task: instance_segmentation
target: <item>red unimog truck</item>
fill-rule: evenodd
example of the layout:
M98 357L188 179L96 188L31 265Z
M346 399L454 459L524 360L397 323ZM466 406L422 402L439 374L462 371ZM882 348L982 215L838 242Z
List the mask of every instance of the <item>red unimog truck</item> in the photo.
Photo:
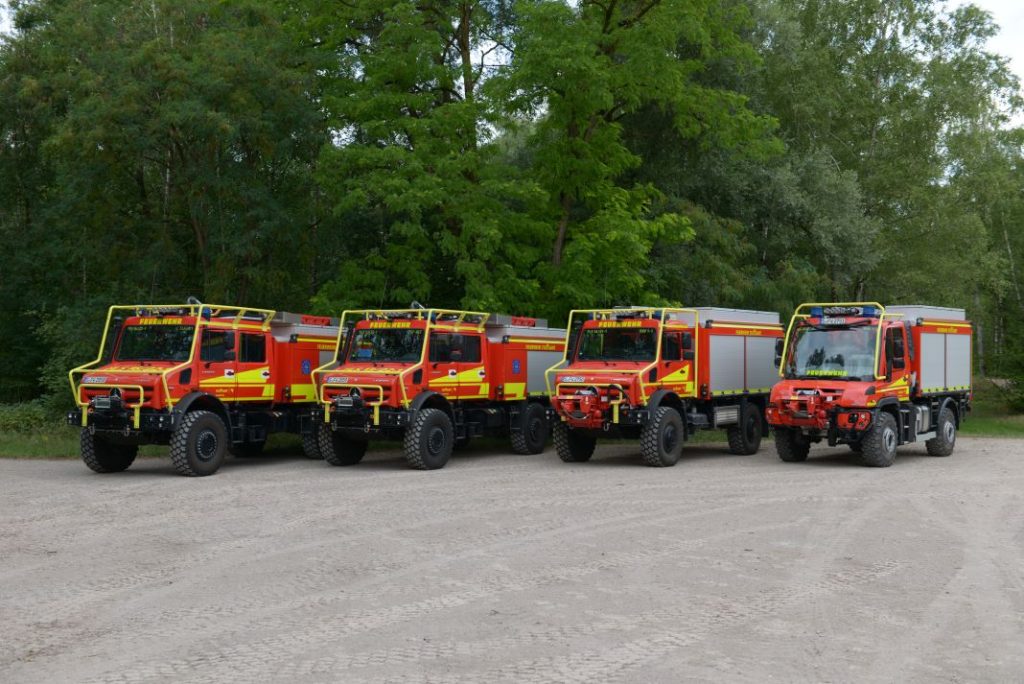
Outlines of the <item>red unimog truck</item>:
M962 310L927 306L884 306L870 301L866 303L802 304L795 312L778 355L782 380L774 387L766 416L774 430L778 457L787 462L805 461L811 444L825 440L830 446L848 444L866 466L887 467L893 463L898 445L924 441L929 455L946 457L953 452L957 430L970 409L972 368L972 329Z
M140 444L168 444L173 465L182 475L201 476L216 473L229 450L238 455L256 455L262 448L270 433L282 431L312 433L309 412L317 401L311 371L333 356L338 322L328 317L307 316L260 309L203 304L191 298L188 304L113 306L109 311L97 359L68 373L77 408L66 416L69 424L81 428L81 458L95 472L125 471L133 462ZM318 443L306 436L304 443L308 457L319 458Z
M600 435L640 439L642 459L649 466L673 466L680 457L684 441L700 428L727 428L731 452L751 455L758 450L765 425L763 416L770 389L777 379L773 360L777 341L783 332L776 313L715 308L681 309L636 307L571 312L565 359L547 372L553 378L552 406L560 420L554 425L554 441L560 458L567 462L589 461Z
M370 439L402 439L405 457L412 468L435 469L445 466L455 445L484 434L509 435L514 452L525 454L541 453L549 433L548 402L543 373L564 351L565 330L548 328L545 320L474 312L433 309L344 311L336 360L314 373L322 406L319 412L320 447L326 461L333 465L352 465L361 461Z

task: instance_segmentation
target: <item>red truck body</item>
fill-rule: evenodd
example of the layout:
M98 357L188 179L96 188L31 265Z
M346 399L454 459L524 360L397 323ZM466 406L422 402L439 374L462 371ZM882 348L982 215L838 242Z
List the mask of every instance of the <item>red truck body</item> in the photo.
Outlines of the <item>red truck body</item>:
M68 373L77 408L68 415L68 423L82 428L82 457L92 469L107 472L126 469L140 444L171 444L174 464L185 475L204 475L217 471L227 448L239 454L257 454L270 432L297 431L317 399L311 371L332 354L338 325L332 319L258 309L193 303L180 305L111 306L97 359ZM203 411L205 423L219 422L204 442L204 459L189 458L190 445L176 445L175 436L184 438L181 428L197 419L189 413Z
M799 306L790 324L784 347L779 352L781 381L773 389L766 416L774 430L779 457L787 461L804 461L812 443L826 441L829 445L846 444L859 454L864 465L884 467L892 464L898 445L924 441L930 454L943 457L952 453L957 430L969 411L971 394L971 352L972 328L962 310L917 305L884 307L876 302L807 304Z
M718 427L729 429L731 449L737 453L753 453L758 448L763 428L763 412L769 392L777 378L772 362L776 341L783 333L775 313L712 308L682 309L638 307L571 312L570 336L565 359L548 371L552 381L552 405L560 421L555 427L555 442L561 459L568 462L589 460L598 437L605 435L640 439L643 459L650 466L672 466L678 459L684 442L697 428Z
M361 460L369 440L384 438L403 439L408 464L419 469L443 468L454 446L484 434L508 435L518 453L540 453L548 433L547 404L543 372L564 350L564 330L551 329L540 319L438 309L346 311L342 317L343 336L339 334L337 358L314 373L318 388L321 451L331 465L353 465Z

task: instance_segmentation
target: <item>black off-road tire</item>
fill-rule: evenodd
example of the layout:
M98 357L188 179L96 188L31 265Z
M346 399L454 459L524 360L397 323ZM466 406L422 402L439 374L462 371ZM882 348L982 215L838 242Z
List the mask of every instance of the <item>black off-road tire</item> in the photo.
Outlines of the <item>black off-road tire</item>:
M335 466L346 466L358 464L364 456L368 446L368 441L357 439L342 431L334 431L324 426L319 432L319 450L324 460L329 464Z
M235 444L230 447L230 451L234 456L243 458L259 456L262 452L266 444L266 440L249 441L239 444Z
M810 442L802 435L798 429L788 428L777 428L774 433L774 439L777 453L780 459L785 462L802 462L807 459L810 447Z
M137 455L138 445L132 445L112 444L93 434L86 428L82 428L80 435L80 452L83 462L92 470L98 473L104 473L121 472L130 467Z
M888 467L892 465L895 459L898 440L897 423L892 415L884 411L879 411L874 423L862 439L862 450L860 457L861 464L868 467Z
M301 434L301 438L303 453L306 458L313 460L323 460L324 456L321 450L320 443L320 434L324 432L330 432L329 426L314 419L313 427L310 432Z
M511 440L513 451L518 454L529 455L542 453L548 437L549 429L546 409L542 404L535 402L529 402L521 410L518 417L518 431L511 432Z
M738 425L728 427L727 434L730 453L738 455L750 455L758 453L763 434L763 420L759 406L754 403L747 403L740 412Z
M187 476L206 476L214 474L223 464L228 448L229 441L225 424L217 414L203 410L196 410L186 413L172 435L170 442L170 455L172 463L179 474Z
M596 438L576 430L572 430L564 423L560 421L553 426L553 439L556 451L563 462L587 462L592 456L596 446Z
M685 440L685 427L682 416L674 407L659 407L655 412L650 422L645 425L640 437L641 454L645 464L652 467L670 467L675 465L680 458Z
M940 411L936 426L936 437L925 442L927 453L932 456L939 457L946 457L952 454L956 440L956 423L954 413L950 408L946 407Z
M403 447L405 457L410 467L422 470L438 469L444 467L450 458L454 444L454 433L452 423L448 415L443 410L427 408L418 410L415 418L406 430Z

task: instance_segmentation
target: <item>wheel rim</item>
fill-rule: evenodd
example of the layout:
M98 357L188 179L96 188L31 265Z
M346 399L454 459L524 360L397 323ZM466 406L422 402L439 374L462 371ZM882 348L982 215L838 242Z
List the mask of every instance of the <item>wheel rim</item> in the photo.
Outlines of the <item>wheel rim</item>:
M428 451L430 454L435 456L441 453L445 445L445 431L440 427L433 427L428 437L427 444Z
M943 431L947 442L952 443L955 438L955 426L951 420L944 425Z
M217 452L219 441L216 434L211 430L203 430L199 435L196 442L196 453L199 460L203 462L208 462L213 459Z
M895 450L896 446L896 438L895 431L887 427L883 434L883 444L887 452L891 452Z
M663 431L663 447L666 452L672 452L678 443L678 432L676 426L672 424L668 424Z

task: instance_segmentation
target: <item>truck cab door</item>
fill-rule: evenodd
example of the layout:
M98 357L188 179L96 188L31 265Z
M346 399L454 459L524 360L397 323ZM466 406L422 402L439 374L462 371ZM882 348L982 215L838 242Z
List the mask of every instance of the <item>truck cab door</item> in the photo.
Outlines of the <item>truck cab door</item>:
M235 333L231 331L204 328L202 332L198 369L199 386L201 390L213 395L224 401L234 401L236 390Z
M912 380L904 327L897 324L887 328L885 335L885 361L887 368L887 387L894 391L897 396L901 401L909 399Z
M246 332L237 334L236 349L236 382L235 397L236 401L272 401L274 397L274 379L271 375L266 336L261 333L250 333Z
M664 331L662 338L661 356L658 363L658 385L662 388L671 390L683 395L690 394L692 390L692 362L686 352L684 341L689 341L692 348L692 336L689 332L677 331Z
M426 379L428 387L453 401L457 399L459 389L458 372L458 364L452 359L452 334L444 332L431 332L428 342L428 349L426 369Z
M462 399L481 399L489 396L489 380L487 376L487 368L483 358L483 344L482 335L478 333L454 334L453 347L454 361L459 383L458 397Z

